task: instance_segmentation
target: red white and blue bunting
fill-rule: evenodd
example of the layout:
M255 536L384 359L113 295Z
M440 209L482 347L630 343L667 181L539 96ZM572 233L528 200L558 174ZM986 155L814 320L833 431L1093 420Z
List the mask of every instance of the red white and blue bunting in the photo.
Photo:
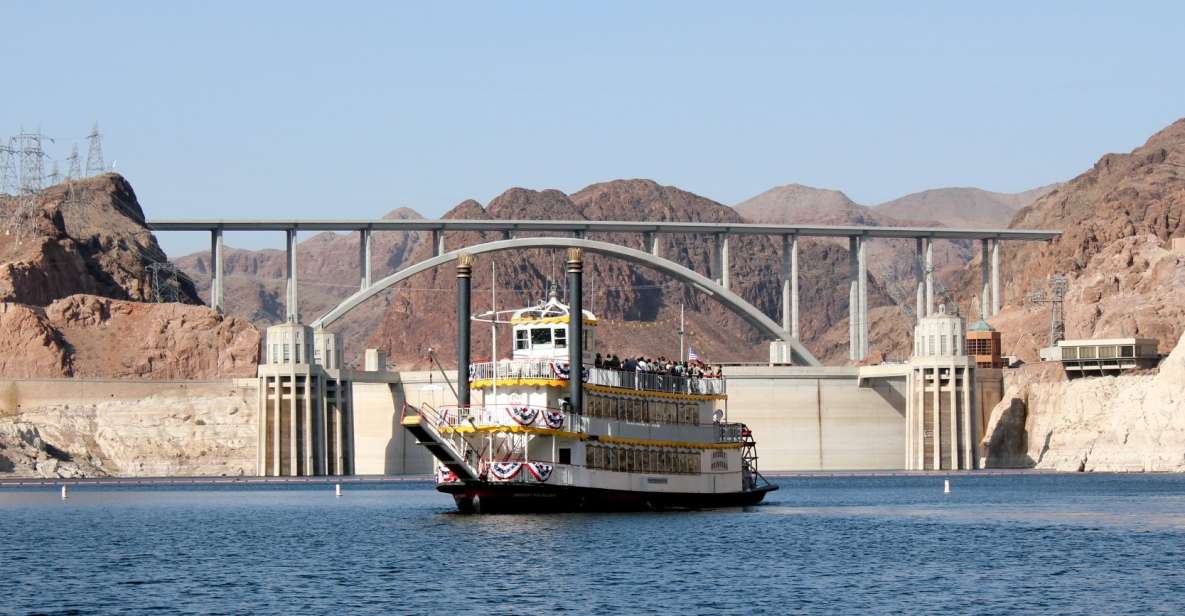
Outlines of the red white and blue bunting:
M544 482L548 481L552 474L554 469L554 465L537 462L495 462L490 467L490 471L493 478L498 481L508 481L512 480L519 475L523 468L525 467L530 477L539 482Z
M517 476L521 469L523 463L517 462L495 462L491 467L491 472L494 478L503 481L508 481Z
M530 475L540 482L546 482L550 477L553 471L553 466L548 464L532 462L526 464Z
M507 410L510 416L519 424L525 426L531 425L535 420L539 413L539 409L530 407L509 407Z
M558 429L562 427L564 420L564 413L561 411L548 409L543 411L543 417L546 427L552 429Z
M561 379L568 380L570 373L570 366L569 362L553 362L551 366L553 373ZM581 380L587 382L589 375L588 369L582 366L581 376Z

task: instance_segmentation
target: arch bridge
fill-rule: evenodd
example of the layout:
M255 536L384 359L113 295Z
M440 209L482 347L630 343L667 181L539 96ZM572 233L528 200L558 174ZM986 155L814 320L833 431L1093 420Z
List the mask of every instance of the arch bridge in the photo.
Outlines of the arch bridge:
M147 227L154 231L202 231L211 233L211 307L223 309L223 232L228 231L284 231L286 238L286 309L289 320L299 320L298 285L296 262L297 234L301 231L359 232L359 290L312 324L328 325L370 297L411 276L452 261L462 253L476 254L531 248L577 247L644 265L687 282L729 308L780 345L780 359L803 365L820 365L816 358L799 342L799 239L803 237L847 237L849 246L849 359L860 360L868 355L867 242L877 239L915 239L916 316L934 313L933 241L938 240L980 240L982 257L980 298L981 316L986 319L1000 311L1000 241L1048 241L1060 235L1060 231L1040 230L698 223L676 222L468 220L190 220L148 220ZM782 289L781 324L730 290L730 238L737 235L780 236L782 245ZM416 231L432 233L433 257L376 281L371 280L372 233L384 231ZM662 257L662 235L688 234L712 237L711 271L708 277ZM500 233L504 239L447 251L444 245L447 231L479 231ZM587 239L594 233L633 233L643 236L645 252L606 241ZM549 236L515 237L522 232L555 234Z

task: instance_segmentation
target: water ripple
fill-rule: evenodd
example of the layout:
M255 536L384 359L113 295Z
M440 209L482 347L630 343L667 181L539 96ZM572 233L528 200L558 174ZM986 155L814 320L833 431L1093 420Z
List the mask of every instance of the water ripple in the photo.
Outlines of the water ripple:
M707 512L603 515L469 516L451 514L451 500L422 484L355 487L338 500L324 486L177 488L78 487L64 503L50 490L0 489L0 561L5 571L4 613L170 613L193 614L290 613L671 614L902 613L1120 613L1177 612L1185 600L1185 577L1179 565L1185 538L1185 478L1174 476L1020 476L955 477L952 495L941 494L941 479L918 477L788 478L765 506Z

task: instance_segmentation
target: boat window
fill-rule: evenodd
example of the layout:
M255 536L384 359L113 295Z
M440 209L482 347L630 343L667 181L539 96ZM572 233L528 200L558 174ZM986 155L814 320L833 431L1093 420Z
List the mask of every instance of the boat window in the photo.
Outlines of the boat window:
M571 448L561 448L558 450L559 460L559 464L571 465Z
M528 331L525 329L520 329L515 331L515 350L524 350L529 348L528 337Z
M551 343L551 328L533 328L531 331L531 342L532 346Z
M566 348L567 344L567 333L566 329L562 328L556 328L554 331L554 339L556 348Z

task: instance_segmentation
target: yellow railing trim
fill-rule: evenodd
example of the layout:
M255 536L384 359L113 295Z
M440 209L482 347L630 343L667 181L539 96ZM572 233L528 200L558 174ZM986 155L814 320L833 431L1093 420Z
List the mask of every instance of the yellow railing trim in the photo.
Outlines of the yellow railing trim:
M514 317L510 320L512 324L560 324L569 322L569 316L560 316L539 318L521 317ZM598 323L596 318L583 318L583 323L587 325L594 326Z
M706 401L727 399L725 394L688 394L624 388L592 384L585 384L584 388L589 391L617 395L692 401ZM500 378L496 380L499 387L510 386L534 386L566 388L570 385L567 380L536 377L526 378ZM493 387L494 379L480 379L471 381L470 387L481 389Z
M610 436L596 436L581 432L573 432L561 430L514 425L479 426L465 425L457 426L443 426L438 428L442 434L453 433L490 433L505 432L522 434L523 433L544 436L552 436L577 440L613 444L629 445L645 447L662 447L684 449L733 449L740 448L741 443L703 443L650 439L633 439Z

